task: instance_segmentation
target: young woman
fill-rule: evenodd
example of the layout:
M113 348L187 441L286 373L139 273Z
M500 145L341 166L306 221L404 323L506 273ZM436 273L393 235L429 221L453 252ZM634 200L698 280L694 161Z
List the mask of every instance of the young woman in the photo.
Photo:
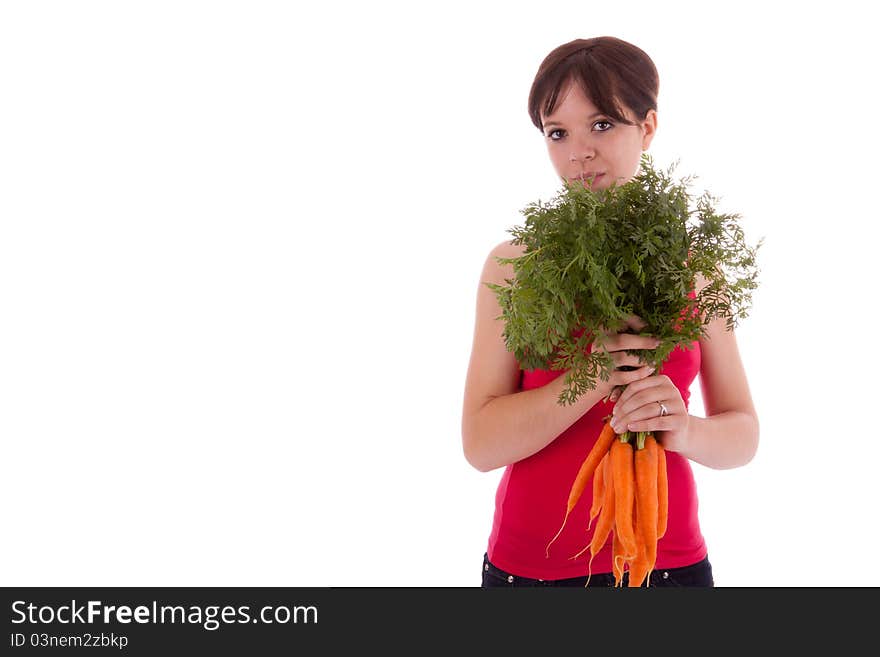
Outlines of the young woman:
M614 431L652 431L666 450L669 496L667 533L658 543L655 567L644 586L714 586L707 548L698 520L698 499L690 460L715 469L739 467L751 461L757 449L759 426L735 337L722 320L713 320L693 349L676 349L656 373L627 351L657 347L655 338L627 333L608 334L605 345L618 370L570 406L556 403L565 386L563 371L522 370L504 342L500 307L487 282L503 285L515 276L512 265L500 265L495 258L521 256L524 248L505 241L494 247L486 258L477 294L475 331L465 385L462 418L462 444L466 461L482 472L505 468L497 490L494 518L483 560L482 586L585 586L589 553L571 560L589 542L588 517L592 487L588 487L547 556L546 546L559 529L573 478L600 432L604 417L613 412ZM658 76L654 63L642 49L615 37L572 40L549 53L538 69L528 100L529 115L545 140L552 166L562 181L582 181L597 190L633 179L657 129ZM589 586L612 586L611 538L592 561ZM689 388L699 373L706 418L688 415ZM630 326L640 329L640 318L631 317ZM606 399L619 386L625 386L623 393Z

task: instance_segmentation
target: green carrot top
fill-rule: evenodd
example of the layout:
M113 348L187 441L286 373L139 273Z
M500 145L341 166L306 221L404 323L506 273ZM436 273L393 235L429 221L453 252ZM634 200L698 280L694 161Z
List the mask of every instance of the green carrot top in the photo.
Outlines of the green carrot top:
M496 259L503 264L512 263L516 277L505 285L486 283L495 293L503 313L505 343L524 369L568 370L568 389L561 394L559 404L569 404L596 385L597 379L608 380L613 363L609 355L597 350L587 354L586 347L605 330L621 330L630 315L638 315L646 324L641 332L660 339L658 348L637 353L657 369L678 345L688 348L704 334L706 323L717 317L725 318L730 331L749 313L752 292L757 286L756 253L762 242L749 247L738 221L741 215L718 213L714 206L716 200L705 191L695 202L688 190L692 178L672 180L674 165L665 172L656 170L649 155L643 153L639 172L631 181L594 192L579 181L568 184L548 203L534 202L524 207L525 224L511 229L512 243L526 246L522 256ZM707 282L698 293L694 294L697 273Z

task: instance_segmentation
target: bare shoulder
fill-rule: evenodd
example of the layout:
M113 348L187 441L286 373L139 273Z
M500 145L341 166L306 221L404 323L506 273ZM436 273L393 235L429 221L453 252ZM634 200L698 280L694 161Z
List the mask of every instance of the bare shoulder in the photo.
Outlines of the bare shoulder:
M491 250L490 255L491 257L508 258L517 258L525 253L526 246L521 244L515 244L510 240L506 240L499 243ZM512 265L504 265L510 267Z
M514 268L512 263L507 263L499 262L499 259L511 258L515 258L524 254L526 246L513 244L510 240L506 240L495 245L490 251L485 261L481 278L481 282L486 282L499 284L503 284L506 279L512 279L514 276Z

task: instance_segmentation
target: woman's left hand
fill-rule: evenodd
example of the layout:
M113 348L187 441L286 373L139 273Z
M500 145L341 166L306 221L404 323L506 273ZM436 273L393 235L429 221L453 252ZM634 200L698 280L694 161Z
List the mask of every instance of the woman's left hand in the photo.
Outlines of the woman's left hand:
M689 425L689 415L679 390L667 375L652 375L628 384L615 403L613 410L612 427L618 435L625 431L636 432L654 432L657 439L665 449L677 452L685 449ZM662 415L661 404L666 407L667 415Z

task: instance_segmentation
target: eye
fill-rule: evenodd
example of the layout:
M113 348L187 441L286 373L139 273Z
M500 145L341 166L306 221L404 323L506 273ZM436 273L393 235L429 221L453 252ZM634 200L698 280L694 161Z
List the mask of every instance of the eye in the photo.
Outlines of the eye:
M601 126L607 126L603 128L599 128L599 131L602 132L606 131L612 127L614 126L611 122L604 120L600 120L602 121L597 121L594 125L594 127Z
M552 136L556 133L563 133L565 132L561 129L554 129L547 133L547 137L551 139L553 141L557 141L562 138L560 136L557 140Z

